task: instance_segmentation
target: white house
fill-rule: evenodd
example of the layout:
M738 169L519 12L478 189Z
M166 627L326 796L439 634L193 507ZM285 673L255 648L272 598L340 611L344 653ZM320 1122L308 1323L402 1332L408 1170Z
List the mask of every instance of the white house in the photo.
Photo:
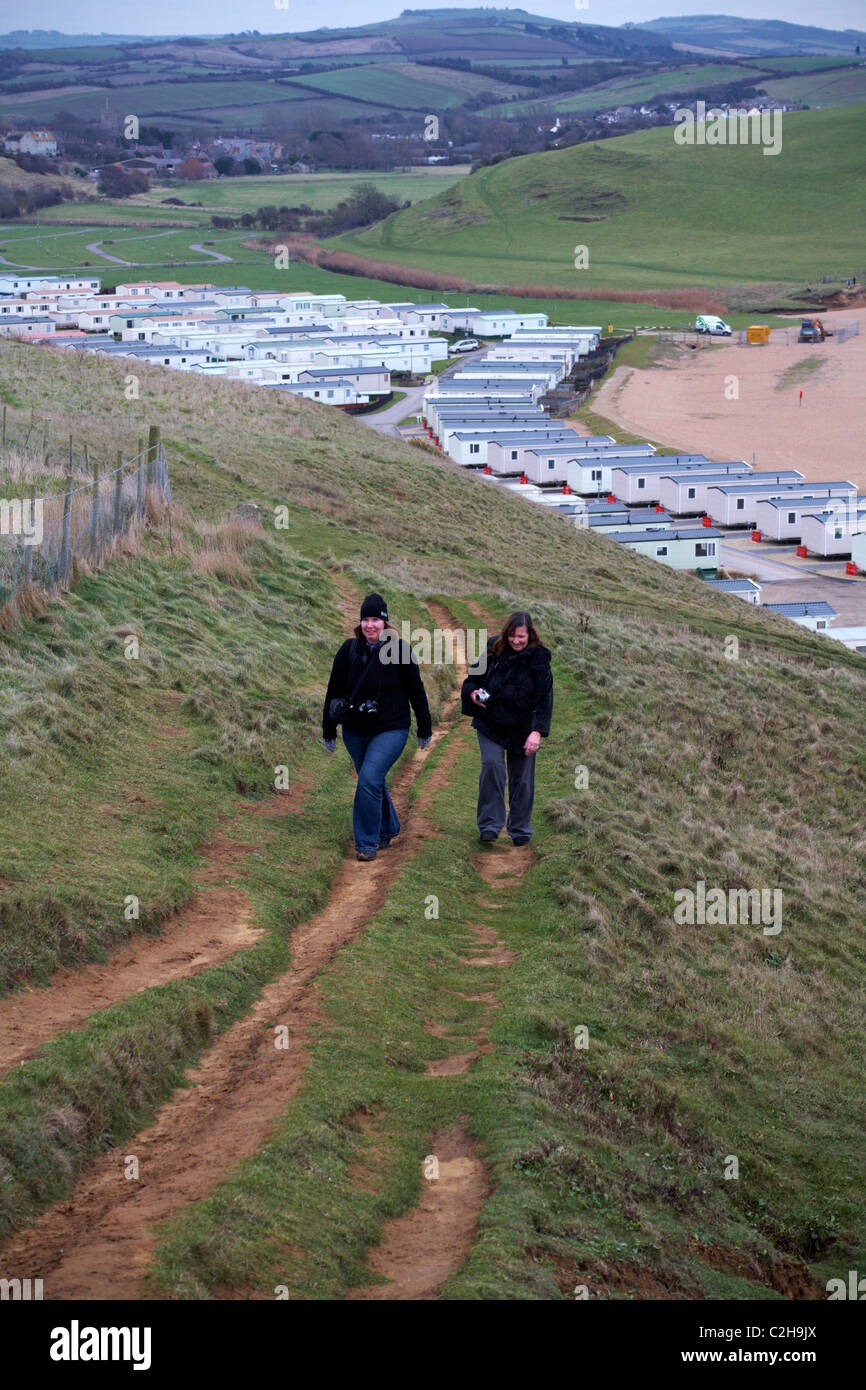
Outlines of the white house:
M53 158L57 153L57 141L50 130L39 129L22 132L11 132L4 139L5 150L11 153L17 153L39 155Z

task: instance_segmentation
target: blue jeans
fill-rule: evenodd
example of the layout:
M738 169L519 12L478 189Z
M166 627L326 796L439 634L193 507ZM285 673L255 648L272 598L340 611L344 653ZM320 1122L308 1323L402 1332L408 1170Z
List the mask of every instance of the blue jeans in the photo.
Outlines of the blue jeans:
M409 735L409 728L386 731L369 735L361 734L343 725L342 730L343 741L359 776L353 806L353 828L356 853L375 854L381 842L387 842L399 833L401 826L385 782L386 775L403 750Z

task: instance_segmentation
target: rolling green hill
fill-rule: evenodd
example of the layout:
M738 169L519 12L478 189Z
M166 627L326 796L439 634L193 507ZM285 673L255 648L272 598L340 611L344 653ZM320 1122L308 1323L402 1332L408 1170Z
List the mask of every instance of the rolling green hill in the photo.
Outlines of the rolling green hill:
M337 1299L372 1279L365 1262L388 1220L416 1208L435 1135L461 1121L485 1181L465 1246L442 1289L443 1299L573 1301L577 1282L595 1299L810 1299L866 1260L866 1200L860 1169L866 1077L862 1016L866 670L861 657L585 532L422 451L281 393L140 366L140 399L126 399L122 365L1 341L2 392L16 468L46 419L103 465L154 421L162 424L174 500L97 573L81 575L65 598L36 599L0 630L5 755L0 766L0 964L5 991L39 981L43 1037L0 1081L0 1229L4 1269L48 1270L56 1295L66 1257L106 1233L129 1296L194 1299ZM438 737L425 762L412 737L399 769L405 833L383 859L369 899L349 850L353 784L344 750L326 757L318 720L332 655L371 588L414 627L493 625L528 605L553 656L555 722L538 760L534 842L518 871L501 843L480 855L474 818L479 753L465 720L445 703L457 677L452 663L424 666ZM50 1007L94 959L105 962L104 992L117 980L117 947L136 961L162 941L170 953L198 872L208 901L240 900L247 927L219 963L195 966L177 952L170 970L64 1024ZM784 894L778 933L752 921L689 925L673 917L677 891L697 883ZM105 1262L82 1260L76 1297L119 1297ZM313 958L325 906L342 930L341 902L354 927ZM261 504L262 531L226 523L239 500ZM103 1171L101 1222L87 1222L89 1178ZM275 1061L273 1019L291 1018L291 1049ZM118 1176L141 1147L144 1196ZM275 764L289 768L290 796L272 795ZM135 891L142 915L123 920L124 895ZM51 1229L23 1229L53 1202ZM140 658L124 659L127 633L141 634ZM225 1084L212 1096L199 1062ZM33 1263L10 1264L20 1239ZM174 1162L159 1146L176 1131ZM122 1242L111 1218L122 1201Z
M767 157L757 146L679 147L670 127L510 160L481 169L437 198L398 213L367 231L338 238L327 244L385 261L461 275L473 283L659 288L815 278L830 265L861 267L866 190L860 175L860 154L866 134L866 106L785 114L781 153ZM589 268L574 270L574 247L588 246Z
M836 54L852 54L856 45L866 46L866 32L850 29L842 31L772 20L716 15L694 15L645 21L635 26L643 31L667 38L678 45L741 55Z

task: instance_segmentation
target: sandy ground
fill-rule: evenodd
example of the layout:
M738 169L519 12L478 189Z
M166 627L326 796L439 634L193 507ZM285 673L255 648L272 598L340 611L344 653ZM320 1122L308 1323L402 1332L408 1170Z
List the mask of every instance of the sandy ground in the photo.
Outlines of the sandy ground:
M862 332L840 344L833 337L822 344L796 344L764 346L713 345L711 350L678 349L676 362L647 370L620 367L593 398L593 409L625 428L686 452L702 452L716 461L744 459L759 469L797 468L810 480L850 479L866 493L866 309L854 309L821 316L829 329L860 319ZM819 369L788 385L782 380L787 370L808 358L822 359Z

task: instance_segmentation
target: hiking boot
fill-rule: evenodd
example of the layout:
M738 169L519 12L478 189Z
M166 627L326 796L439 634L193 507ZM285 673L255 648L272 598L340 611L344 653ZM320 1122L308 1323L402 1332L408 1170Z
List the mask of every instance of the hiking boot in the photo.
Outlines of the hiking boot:
M498 834L493 832L485 831L480 833L480 838L481 842L495 842L498 838Z
M363 862L370 862L376 859L376 850L371 853L363 852L356 852L356 860Z

